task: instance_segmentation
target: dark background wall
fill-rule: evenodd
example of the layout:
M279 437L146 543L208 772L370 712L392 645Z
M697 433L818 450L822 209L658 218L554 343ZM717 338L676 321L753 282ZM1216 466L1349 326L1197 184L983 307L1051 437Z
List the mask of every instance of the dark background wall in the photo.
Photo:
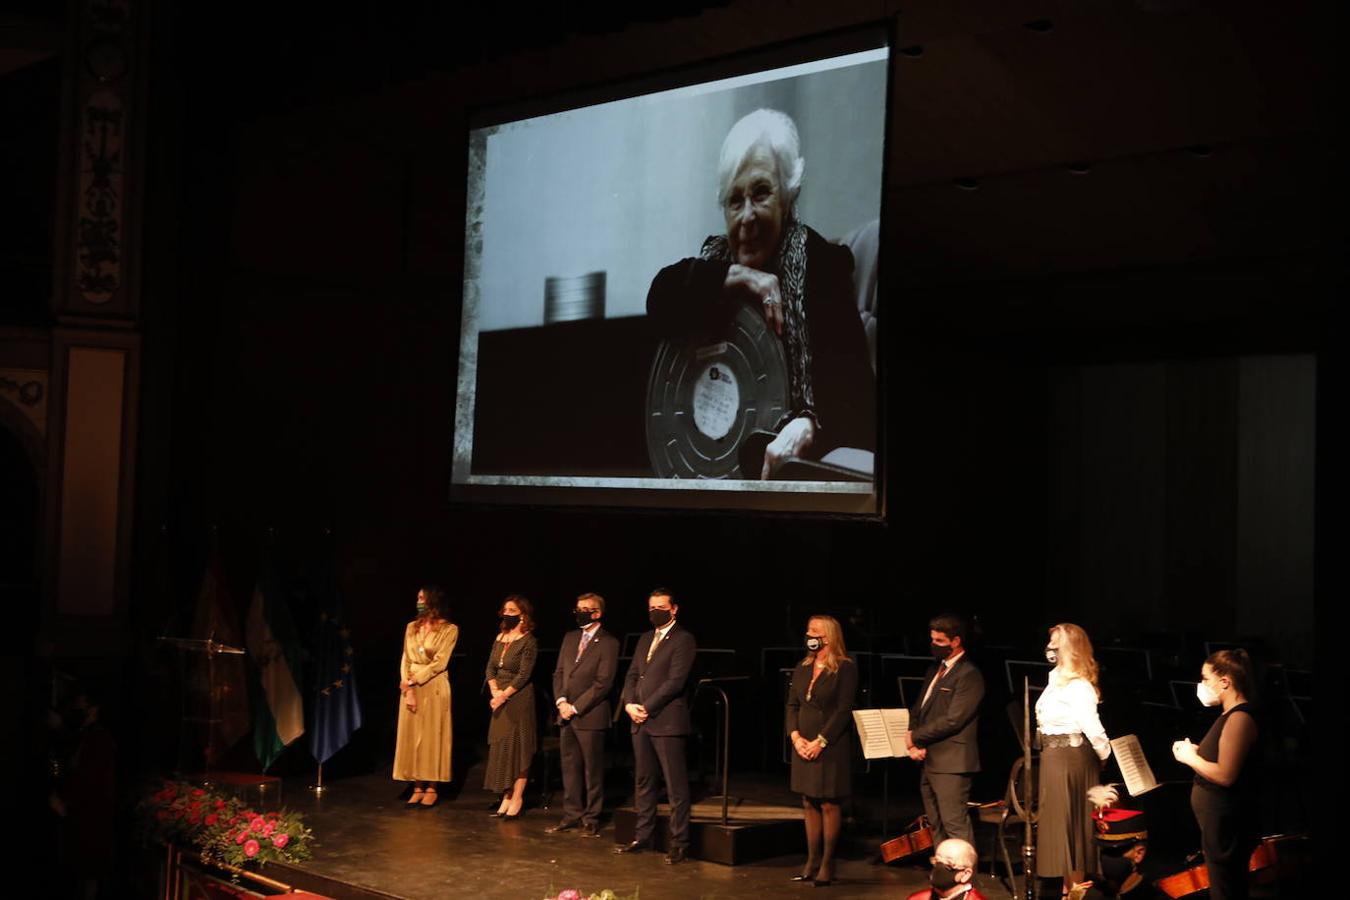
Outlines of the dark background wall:
M809 611L829 610L846 621L855 647L923 646L928 615L944 607L975 613L989 640L1036 649L1049 623L1081 621L1100 643L1171 639L1198 666L1199 641L1260 635L1278 660L1313 667L1319 526L1332 456L1323 411L1335 408L1329 312L1333 291L1331 31L1317 7L1168 1L1088 7L1019 1L1003 3L661 4L442 13L436 4L367 4L341 18L268 7L266 15L219 17L183 4L158 8L152 33L143 313L144 338L133 620L141 660L155 657L148 638L186 621L214 534L239 606L246 602L268 530L297 569L332 546L359 656L372 759L389 724L399 638L419 583L446 584L467 651L483 652L500 597L522 590L540 605L546 645L561 632L572 596L595 589L610 599L616 631L638 630L647 589L673 583L702 645L737 647L750 660L760 645L795 643ZM455 507L447 502L463 227L465 121L468 109L634 76L878 19L898 23L887 156L883 319L887 514L885 523L794 518Z

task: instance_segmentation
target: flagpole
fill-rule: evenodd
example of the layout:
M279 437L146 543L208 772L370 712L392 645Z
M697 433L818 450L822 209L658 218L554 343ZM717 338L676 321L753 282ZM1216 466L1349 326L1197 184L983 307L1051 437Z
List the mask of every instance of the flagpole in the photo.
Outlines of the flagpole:
M330 789L323 784L322 770L323 764L319 762L317 772L316 783L308 787L309 791L314 794L317 798L321 798Z

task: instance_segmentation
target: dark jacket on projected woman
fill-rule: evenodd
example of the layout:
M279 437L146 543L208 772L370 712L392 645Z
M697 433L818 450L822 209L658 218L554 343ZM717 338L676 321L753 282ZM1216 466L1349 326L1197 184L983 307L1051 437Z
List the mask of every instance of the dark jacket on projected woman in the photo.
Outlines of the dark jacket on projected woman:
M805 372L811 403L789 400L789 413L776 425L775 432L799 415L813 416L818 430L809 454L816 458L835 448L846 446L875 451L875 384L863 325L852 295L853 256L847 247L830 243L813 230L806 228L804 285L801 298L810 360ZM723 289L731 261L717 258L712 250L725 237L708 237L701 257L684 259L661 270L652 281L647 300L647 313L660 337L680 338L715 330L729 320L741 298ZM795 362L787 327L782 334L790 371ZM768 271L783 280L781 250Z

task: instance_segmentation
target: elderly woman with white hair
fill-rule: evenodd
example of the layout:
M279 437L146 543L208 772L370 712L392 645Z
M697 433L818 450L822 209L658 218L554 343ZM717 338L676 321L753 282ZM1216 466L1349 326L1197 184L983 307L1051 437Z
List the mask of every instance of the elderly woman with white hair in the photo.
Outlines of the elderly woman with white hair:
M853 299L853 257L848 248L828 242L796 217L805 166L795 123L783 112L761 109L744 116L730 130L721 147L717 198L726 223L726 234L707 237L698 257L685 259L661 270L652 282L647 301L648 315L663 336L678 337L714 330L729 319L740 302L753 301L783 343L789 371L788 410L773 430L778 434L766 450L761 477L768 478L789 458L816 459L838 446L875 450L875 390L863 326Z

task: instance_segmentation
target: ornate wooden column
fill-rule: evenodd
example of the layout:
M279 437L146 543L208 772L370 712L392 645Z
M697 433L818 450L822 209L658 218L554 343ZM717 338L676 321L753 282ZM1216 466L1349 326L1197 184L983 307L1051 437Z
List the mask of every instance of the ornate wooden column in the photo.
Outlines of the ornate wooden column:
M47 472L44 587L48 616L60 622L63 631L114 628L125 619L133 521L140 341L138 324L146 46L149 0L73 0L65 65L65 94L57 205Z

